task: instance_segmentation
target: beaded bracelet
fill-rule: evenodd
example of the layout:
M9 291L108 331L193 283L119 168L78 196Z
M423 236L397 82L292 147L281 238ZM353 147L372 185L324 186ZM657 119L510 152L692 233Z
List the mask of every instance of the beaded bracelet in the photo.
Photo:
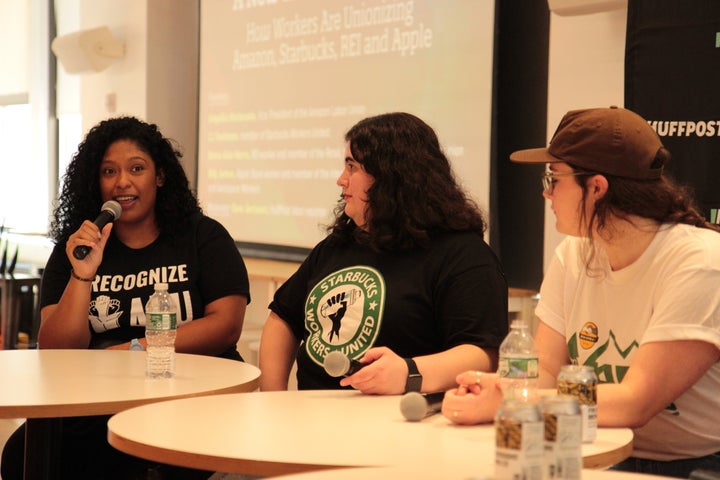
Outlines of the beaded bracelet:
M85 282L93 282L95 278L94 277L90 278L84 278L79 276L75 273L73 269L71 269L71 275L74 279Z

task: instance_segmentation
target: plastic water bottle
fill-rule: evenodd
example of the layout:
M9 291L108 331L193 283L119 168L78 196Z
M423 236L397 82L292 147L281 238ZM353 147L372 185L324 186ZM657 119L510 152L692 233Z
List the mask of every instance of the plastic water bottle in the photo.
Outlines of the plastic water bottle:
M174 375L175 355L175 343L177 323L177 308L168 292L168 285L164 283L156 283L154 293L147 302L145 311L146 315L146 339L147 343L146 364L146 376L150 378L170 378Z
M512 321L510 331L501 344L499 350L499 363L498 374L501 380L504 398L525 401L536 401L538 385L538 352L532 336L526 323L517 319Z

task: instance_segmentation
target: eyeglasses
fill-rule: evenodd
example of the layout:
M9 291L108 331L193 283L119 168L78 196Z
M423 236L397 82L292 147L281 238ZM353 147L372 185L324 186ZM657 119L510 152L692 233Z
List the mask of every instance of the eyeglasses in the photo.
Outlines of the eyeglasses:
M542 177L542 184L544 192L549 195L553 195L555 181L554 177L573 176L582 176L595 175L591 172L576 172L560 173L556 173L552 171L545 171Z

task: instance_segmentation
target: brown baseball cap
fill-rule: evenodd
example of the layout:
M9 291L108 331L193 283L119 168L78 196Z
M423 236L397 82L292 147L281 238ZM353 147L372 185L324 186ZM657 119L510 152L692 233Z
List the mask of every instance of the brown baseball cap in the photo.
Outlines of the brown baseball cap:
M561 120L547 148L538 148L515 151L509 156L512 161L520 163L547 163L564 162L577 167L600 173L621 177L636 179L657 179L662 175L663 165L653 163L658 152L663 146L657 134L644 119L637 114L627 109L612 106L608 108L598 108L569 111Z

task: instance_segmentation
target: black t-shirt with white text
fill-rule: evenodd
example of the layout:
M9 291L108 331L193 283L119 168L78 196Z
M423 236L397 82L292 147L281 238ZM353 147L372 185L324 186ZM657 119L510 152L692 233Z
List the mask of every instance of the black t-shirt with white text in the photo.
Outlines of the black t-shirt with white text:
M242 258L232 238L220 223L204 215L195 215L188 230L171 242L162 235L145 248L133 249L123 244L112 234L107 243L92 287L88 321L92 336L90 348L101 348L129 341L133 338L144 337L145 319L144 307L154 290L154 283L167 283L169 292L178 307L178 327L204 315L205 305L227 295L240 294L250 300L248 275ZM41 307L58 303L69 280L71 267L63 243L55 245L44 271L40 299ZM238 358L234 346L222 355Z

